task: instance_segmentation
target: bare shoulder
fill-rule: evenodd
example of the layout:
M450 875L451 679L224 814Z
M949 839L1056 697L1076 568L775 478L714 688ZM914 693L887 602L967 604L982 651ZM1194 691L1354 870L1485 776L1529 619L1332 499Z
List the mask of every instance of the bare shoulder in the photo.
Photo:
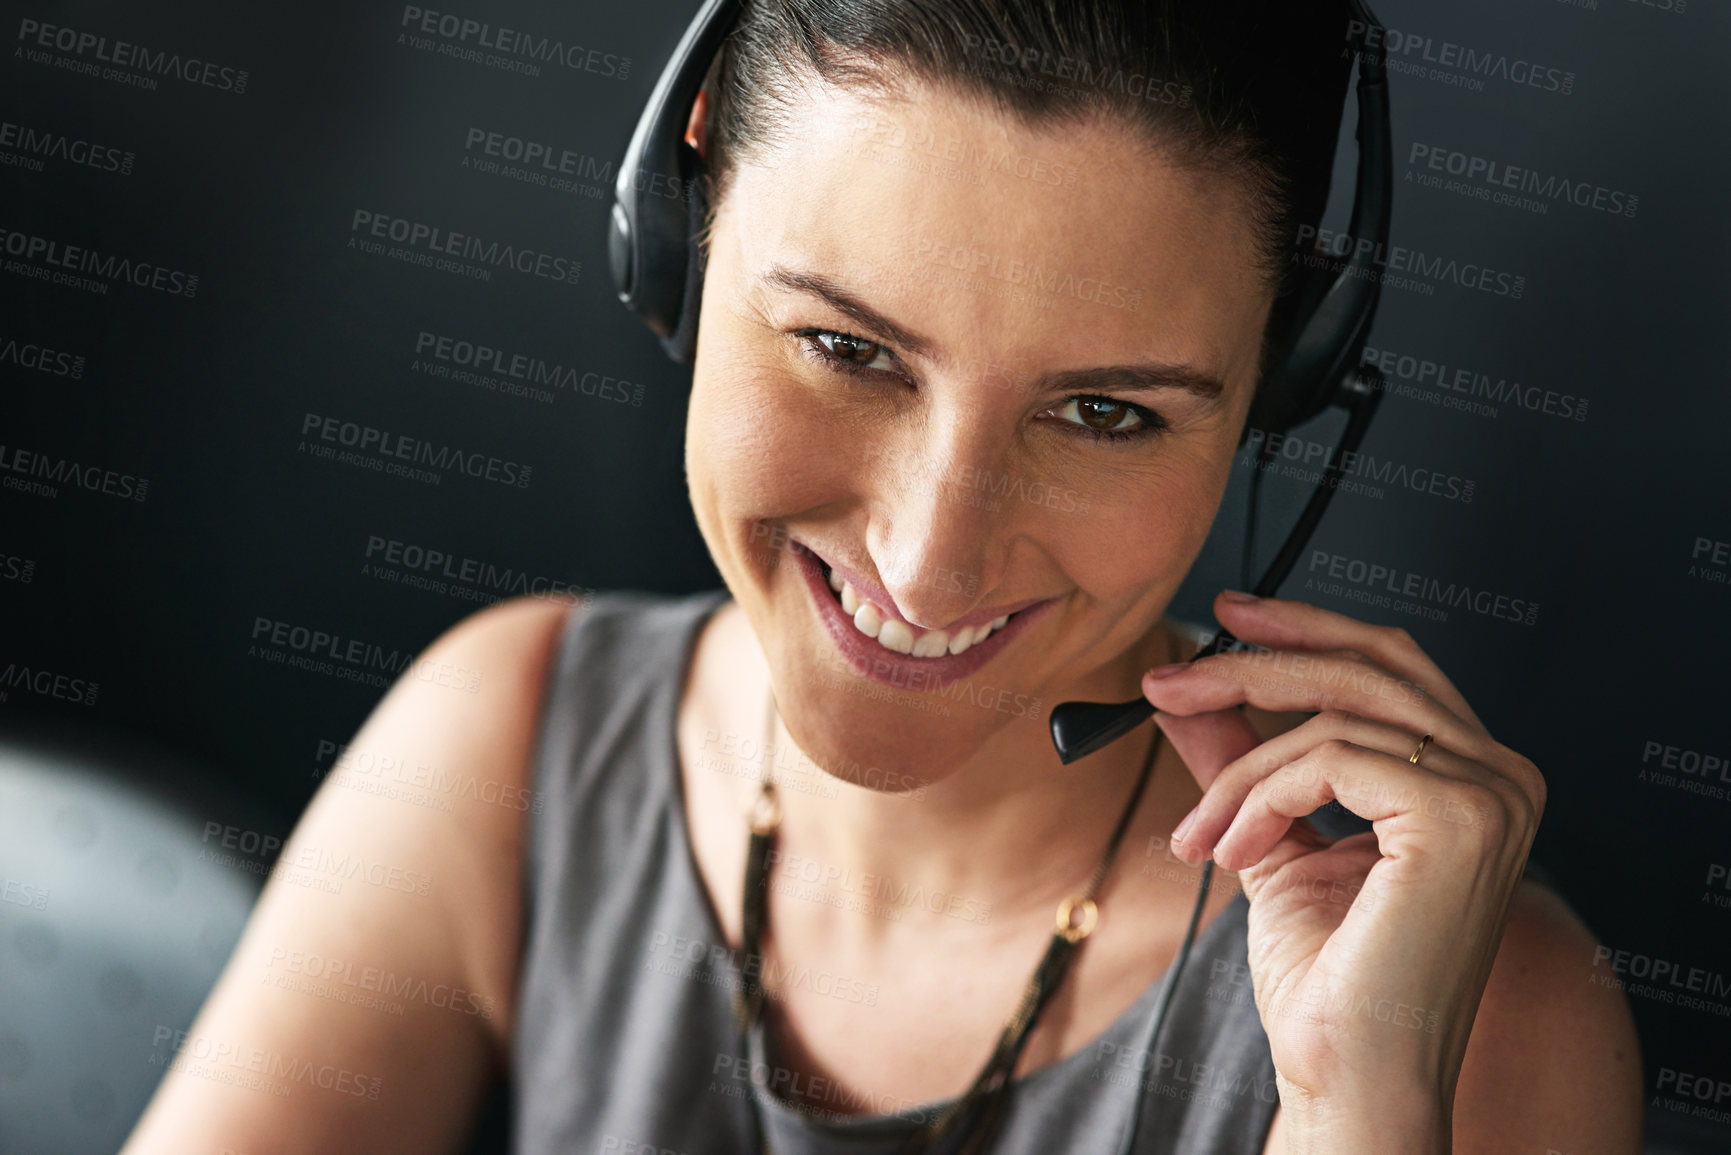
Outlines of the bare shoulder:
M196 1019L175 1043L176 1056L123 1152L128 1155L227 1149L264 1152L460 1151L490 1077L506 1060L511 1039L520 928L521 849L533 798L533 746L544 691L562 629L578 609L570 603L518 598L478 611L447 629L402 673L337 759L287 841L226 968Z
M515 972L522 841L533 805L533 746L546 686L564 628L580 604L525 596L498 603L458 621L435 640L379 704L341 757L302 821L303 827L333 827L380 848L395 842L438 848L438 898L430 906L454 934L453 962L494 1001L499 1013L486 1018L493 1047L508 1047Z
M1522 879L1513 895L1503 938L1483 995L1463 1062L1453 1117L1457 1152L1555 1151L1576 1155L1634 1155L1639 1150L1642 1112L1641 1055L1632 1017L1622 991L1605 984L1606 968L1595 966L1597 940L1581 919L1555 891L1531 879Z

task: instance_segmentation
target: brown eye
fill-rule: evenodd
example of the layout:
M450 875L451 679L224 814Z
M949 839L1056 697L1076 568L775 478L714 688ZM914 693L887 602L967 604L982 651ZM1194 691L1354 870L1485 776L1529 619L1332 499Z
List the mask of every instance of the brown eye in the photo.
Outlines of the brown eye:
M1167 432L1171 427L1160 414L1138 405L1103 396L1075 396L1046 413L1058 417L1061 424L1075 431L1076 435L1089 437L1098 442L1114 442L1126 444Z
M794 331L793 335L804 343L808 352L833 370L853 374L905 376L894 353L884 344L858 337L852 334L824 329L809 328Z
M831 354L842 360L860 364L868 364L877 358L883 348L877 343L846 334L828 332L817 334L817 338Z
M1078 415L1087 426L1094 429L1107 430L1117 428L1123 420L1133 412L1130 407L1121 402L1102 397L1083 397L1075 399Z

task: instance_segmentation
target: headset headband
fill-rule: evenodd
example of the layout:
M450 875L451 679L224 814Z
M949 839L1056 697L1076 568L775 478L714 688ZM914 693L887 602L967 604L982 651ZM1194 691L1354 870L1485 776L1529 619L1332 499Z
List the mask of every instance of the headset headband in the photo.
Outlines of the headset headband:
M620 169L609 226L608 254L620 299L646 322L675 362L691 363L695 350L703 255L695 239L708 211L701 156L683 139L691 108L722 41L742 11L744 0L704 0L658 79L633 134ZM1386 250L1392 203L1392 146L1384 60L1372 51L1382 27L1364 0L1349 0L1358 68L1357 174L1349 234L1355 243L1343 263L1312 254L1321 267L1304 266L1294 280L1298 318L1279 345L1245 426L1282 432L1322 412L1352 385L1381 291L1375 263Z

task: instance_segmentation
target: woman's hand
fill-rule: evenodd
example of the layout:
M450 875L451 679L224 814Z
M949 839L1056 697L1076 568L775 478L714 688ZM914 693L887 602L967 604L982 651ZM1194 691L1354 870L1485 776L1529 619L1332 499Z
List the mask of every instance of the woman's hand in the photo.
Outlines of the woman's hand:
M1533 763L1493 739L1457 690L1403 630L1368 625L1301 602L1222 594L1214 607L1221 622L1239 639L1268 649L1227 653L1145 674L1142 690L1159 711L1155 718L1206 791L1172 838L1175 854L1235 871L1250 901L1248 958L1255 999L1272 1051L1288 1134L1304 1150L1312 1136L1328 1151L1447 1151L1454 1092L1473 1022L1545 803L1546 785ZM1302 817L1333 799L1373 823L1374 831L1331 842ZM1264 743L1236 704L1316 714L1301 725ZM1432 735L1415 764L1411 758L1426 733Z

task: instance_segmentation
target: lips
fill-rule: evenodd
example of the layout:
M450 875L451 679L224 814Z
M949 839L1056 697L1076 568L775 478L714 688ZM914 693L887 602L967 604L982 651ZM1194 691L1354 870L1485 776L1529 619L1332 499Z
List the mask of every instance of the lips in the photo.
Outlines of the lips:
M791 554L795 558L824 627L853 673L891 685L912 690L939 689L980 669L1051 606L1057 599L1040 599L1004 616L996 629L989 620L964 629L991 631L954 654L946 651L929 656L936 648L929 638L926 645L907 654L888 647L856 626L856 615L847 613L830 581L826 563L802 543L790 539ZM882 617L894 636L896 629L909 630L891 606ZM888 641L901 645L909 639L893 636ZM949 632L952 643L960 629ZM868 613L866 625L873 624Z
M977 624L930 630L915 626L880 607L893 602L887 595L873 595L870 600L863 599L850 580L832 568L826 574L830 588L834 591L844 613L850 616L856 629L891 651L923 658L931 658L961 653L1008 623L1009 615L1005 614Z

